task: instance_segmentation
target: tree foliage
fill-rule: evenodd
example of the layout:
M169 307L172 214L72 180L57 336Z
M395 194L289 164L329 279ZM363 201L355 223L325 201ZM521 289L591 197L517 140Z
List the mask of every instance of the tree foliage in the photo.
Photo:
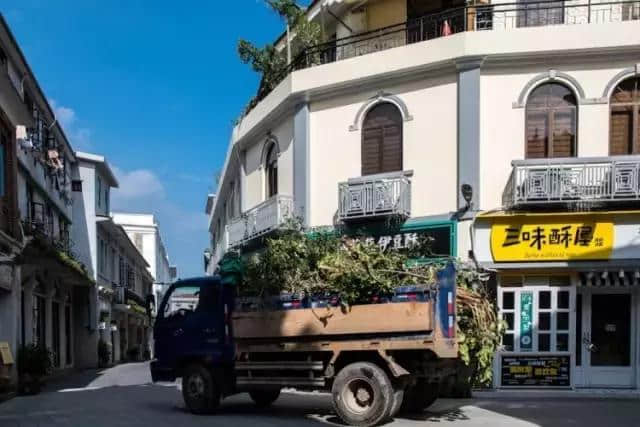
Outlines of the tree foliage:
M460 359L469 367L470 376L463 380L477 386L490 384L492 376L492 357L501 342L504 327L503 322L497 318L495 305L487 286L488 274L478 270L474 264L457 260L435 260L431 257L431 239L419 239L417 243L403 252L382 250L380 246L368 242L364 239L342 236L332 231L305 231L298 220L288 222L286 230L276 237L266 239L264 248L241 262L243 272L239 291L242 296L252 296L267 299L283 292L312 295L317 294L336 295L344 306L370 302L372 297L392 294L394 289L401 285L418 284L430 286L436 283L436 273L450 261L455 262L457 283L457 329Z
M279 50L272 44L268 44L262 47L258 47L249 41L240 38L237 48L239 57L242 62L251 66L252 70L260 74L261 78L256 96L250 100L242 115L246 114L275 88L286 75L288 67L286 49ZM292 0L265 0L265 3L283 19L290 29L292 39L291 44L291 54L294 59L307 48L319 43L321 36L320 26L314 22L309 22L302 8Z

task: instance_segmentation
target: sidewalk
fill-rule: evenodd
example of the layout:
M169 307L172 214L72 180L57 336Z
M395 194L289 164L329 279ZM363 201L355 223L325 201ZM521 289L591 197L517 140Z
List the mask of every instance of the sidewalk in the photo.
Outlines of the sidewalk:
M498 389L500 390L474 391L472 394L474 399L497 399L501 400L522 399L586 399L636 399L640 400L640 390L634 389L585 389L565 390L543 389Z

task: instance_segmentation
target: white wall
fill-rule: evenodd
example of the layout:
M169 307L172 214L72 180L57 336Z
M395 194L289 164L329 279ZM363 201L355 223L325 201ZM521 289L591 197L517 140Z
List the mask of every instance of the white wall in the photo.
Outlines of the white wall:
M72 239L74 242L74 249L79 261L85 264L91 276L94 277L97 270L97 249L96 226L95 177L95 168L93 164L81 161L78 164L77 171L73 178L82 181L82 192L73 192L73 213L74 225L72 228Z
M509 69L483 70L481 76L481 156L480 209L493 209L501 206L502 194L510 174L512 160L525 159L525 108L514 105L527 83L536 77L553 69L560 73L565 73L577 81L584 91L585 99L592 100L601 98L606 86L620 71L633 65L633 61L622 62L610 61L605 64L564 64L559 59L555 64L551 62L546 66L523 66ZM604 156L609 155L609 103L578 103L577 136L577 149L579 157ZM572 87L569 81L558 78L554 80Z
M456 206L456 172L457 134L456 125L457 109L456 100L457 94L456 77L453 73L447 76L426 79L407 84L392 86L381 84L378 88L353 95L333 98L328 100L311 103L310 135L311 187L311 217L309 222L311 226L332 225L338 206L338 183L361 175L361 126L358 122L358 130L352 131L348 128L353 124L359 109L380 90L395 95L405 103L413 120L403 121L403 170L414 170L412 181L412 216L422 216L452 211Z

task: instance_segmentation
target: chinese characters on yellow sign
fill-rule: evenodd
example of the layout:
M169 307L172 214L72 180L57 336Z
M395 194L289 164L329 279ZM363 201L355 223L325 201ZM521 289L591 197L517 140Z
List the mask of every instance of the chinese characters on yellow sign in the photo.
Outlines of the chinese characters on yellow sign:
M609 259L613 247L614 227L612 222L602 221L584 222L570 221L558 223L558 219L548 218L511 218L508 223L496 223L492 225L491 234L491 248L494 260L498 262L521 261L559 261L582 260Z

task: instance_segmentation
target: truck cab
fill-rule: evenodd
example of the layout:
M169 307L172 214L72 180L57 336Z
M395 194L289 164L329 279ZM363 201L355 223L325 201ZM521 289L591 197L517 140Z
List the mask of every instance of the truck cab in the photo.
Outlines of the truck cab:
M184 374L185 369L191 364L202 363L211 366L233 365L234 347L231 331L230 317L234 302L234 297L231 286L224 286L219 277L213 276L179 281L170 286L159 307L154 329L155 358L151 363L152 381L173 381Z

